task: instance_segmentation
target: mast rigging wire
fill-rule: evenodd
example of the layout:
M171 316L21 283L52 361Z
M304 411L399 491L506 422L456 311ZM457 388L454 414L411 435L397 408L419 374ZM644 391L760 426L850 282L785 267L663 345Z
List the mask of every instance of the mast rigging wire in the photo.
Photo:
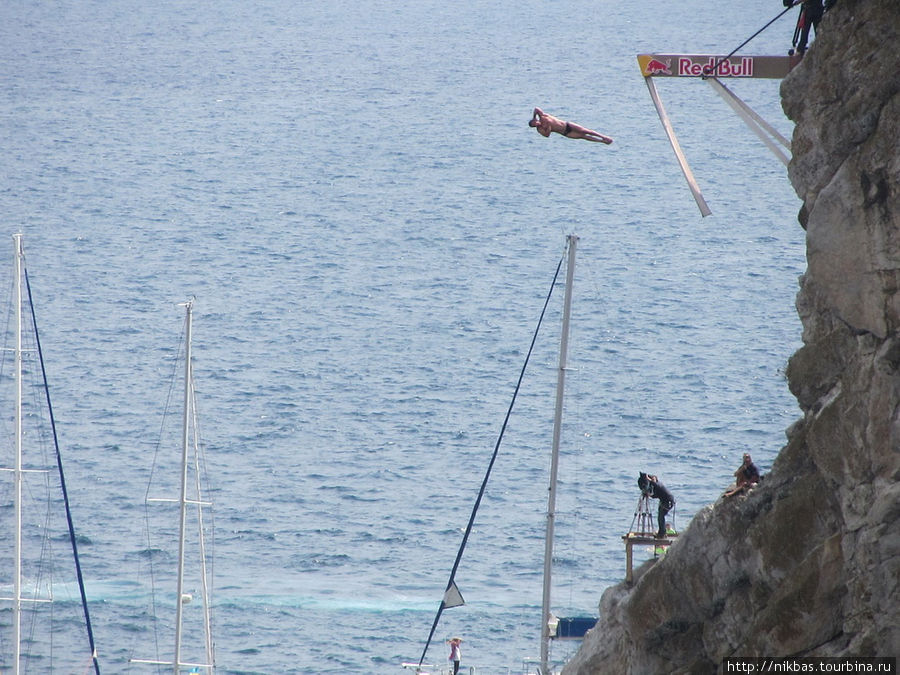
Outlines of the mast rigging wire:
M700 75L703 80L709 77L716 77L718 69L721 64L731 58L736 53L770 26L776 21L798 4L804 0L796 0L787 7L727 55L718 60L710 70Z
M447 593L455 586L455 576L460 563L491 473L506 429L521 385L542 324L565 257L565 251L560 259L547 295L524 362L516 384L512 398L505 417L476 500L474 505L445 590L445 595L442 599L421 656L419 662L420 668L423 663L441 616L445 608L445 600Z

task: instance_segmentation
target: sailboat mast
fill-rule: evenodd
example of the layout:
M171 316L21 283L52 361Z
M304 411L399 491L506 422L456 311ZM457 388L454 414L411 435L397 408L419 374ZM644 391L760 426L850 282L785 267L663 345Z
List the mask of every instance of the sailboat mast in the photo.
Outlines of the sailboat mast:
M197 418L193 381L191 386L192 406L192 413L194 417L193 426L195 430L193 447L194 455L194 470L196 483L195 487L198 505L198 534L200 561L200 573L203 605L204 635L207 659L206 663L210 669L214 669L214 653L211 628L211 610L209 600L209 590L204 529L203 508L200 464L199 459L199 433L195 432L199 428Z
M562 418L569 329L575 260L578 237L574 235L567 235L568 259L560 346L551 460L545 542L541 635L541 675L549 675L550 610L554 529L556 509L556 493Z
M190 432L192 389L191 348L192 336L192 300L185 303L186 309L185 348L185 363L184 378L185 382L183 427L182 432L182 451L180 492L179 549L177 575L175 641L175 647L173 669L174 675L179 675L181 660L181 645L184 575L186 519L189 433Z
M15 457L14 480L15 541L14 548L15 561L13 598L14 650L13 674L20 674L21 646L22 570L22 508L23 486L23 424L22 417L23 395L22 338L23 329L22 322L22 302L23 298L22 279L22 262L24 253L21 234L13 235L15 247L15 291L16 305L15 309L16 325L15 369Z

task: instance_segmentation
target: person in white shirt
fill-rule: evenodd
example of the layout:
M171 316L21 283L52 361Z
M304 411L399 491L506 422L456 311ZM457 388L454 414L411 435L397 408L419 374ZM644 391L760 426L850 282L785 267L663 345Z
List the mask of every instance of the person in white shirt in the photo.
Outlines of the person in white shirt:
M449 659L453 664L453 675L457 675L459 669L461 653L460 646L462 639L458 637L455 637L447 641L450 646L450 652Z

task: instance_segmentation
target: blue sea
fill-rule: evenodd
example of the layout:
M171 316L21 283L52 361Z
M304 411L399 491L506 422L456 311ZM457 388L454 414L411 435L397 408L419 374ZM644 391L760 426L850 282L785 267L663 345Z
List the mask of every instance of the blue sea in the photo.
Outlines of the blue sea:
M701 218L665 137L634 57L643 52L729 53L781 11L781 3L736 0L376 2L365 0L186 3L82 0L5 0L0 6L0 234L22 234L101 667L105 673L153 672L128 660L171 655L174 590L147 578L148 557L159 571L169 570L178 546L164 531L148 554L145 499L154 462L176 462L179 446L159 443L183 322L183 301L194 300L194 364L213 519L213 604L218 673L401 673L401 662L419 660L568 235L579 235L560 471L553 601L556 613L595 613L602 591L624 578L622 537L635 515L638 471L655 472L675 495L678 530L725 489L746 451L767 471L799 413L783 372L802 335L793 300L805 265L799 205L782 165L703 81L660 80L657 86L713 215ZM446 638L463 636L463 666L484 673L520 672L524 658L539 655L542 558L562 294L556 287L456 579L467 605L444 612L425 662L446 666ZM31 672L86 672L83 658L72 657L68 633L79 639L76 616L48 643L34 638ZM540 135L526 125L534 106L615 137L611 146ZM788 137L793 126L782 114L776 80L733 82L732 89ZM741 54L786 54L796 18L792 12L750 42ZM9 604L0 609L0 670L10 667ZM13 268L13 241L0 237L0 269ZM3 522L10 520L10 481L1 476ZM198 660L196 635L190 632L184 655ZM562 662L574 647L554 646L553 657ZM147 609L154 587L163 599Z

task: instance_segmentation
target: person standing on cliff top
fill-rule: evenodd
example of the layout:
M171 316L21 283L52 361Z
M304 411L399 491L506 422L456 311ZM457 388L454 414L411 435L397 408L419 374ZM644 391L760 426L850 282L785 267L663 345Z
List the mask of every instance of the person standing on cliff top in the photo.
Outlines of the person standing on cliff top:
M664 539L667 535L665 517L675 505L675 500L671 492L669 492L663 484L661 484L656 476L640 472L638 481L638 485L643 495L659 500L658 515L658 531L655 535L657 539Z
M796 4L802 5L794 38L797 53L803 55L807 48L810 29L814 27L816 34L818 31L818 25L824 14L828 10L837 2L835 0L788 0L783 0L783 5L789 8Z

